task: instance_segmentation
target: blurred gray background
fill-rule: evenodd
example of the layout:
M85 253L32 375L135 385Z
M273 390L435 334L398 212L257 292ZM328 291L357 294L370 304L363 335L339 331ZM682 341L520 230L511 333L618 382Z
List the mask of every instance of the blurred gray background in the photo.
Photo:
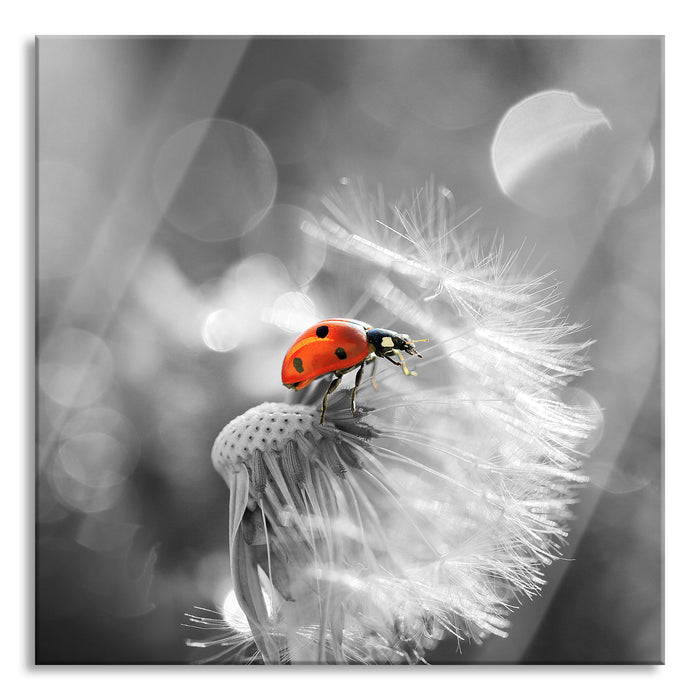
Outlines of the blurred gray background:
M224 423L259 402L290 399L279 378L280 361L295 332L318 319L344 313L343 301L322 266L330 251L303 237L299 224L323 213L320 198L332 188L360 179L371 193L381 186L388 202L423 185L432 176L451 191L458 206L480 211L473 223L487 248L496 236L504 239L506 252L521 248L536 273L554 270L572 320L588 324L580 339L594 338L590 372L571 390L593 398L604 414L604 428L590 440L590 487L583 491L565 560L549 568L544 595L513 614L510 639L489 639L480 647L443 642L427 659L435 663L650 663L662 661L662 354L663 39L657 37L443 38L107 38L43 37L37 43L38 112L36 660L41 663L179 663L202 658L201 650L187 648L184 614L199 605L216 610L228 595L227 490L208 460L212 441Z

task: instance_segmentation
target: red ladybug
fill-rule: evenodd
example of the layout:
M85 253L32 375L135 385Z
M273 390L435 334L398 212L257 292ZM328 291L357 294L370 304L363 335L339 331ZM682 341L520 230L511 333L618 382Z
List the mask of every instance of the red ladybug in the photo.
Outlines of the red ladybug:
M319 322L302 333L295 341L287 352L282 365L282 382L288 389L299 390L306 387L314 380L324 375L335 374L324 396L322 406L320 424L324 422L328 397L339 385L343 375L357 369L354 388L351 393L351 411L355 417L355 395L361 381L365 365L373 362L373 376L377 357L382 357L401 367L406 375L416 375L406 367L401 351L423 358L416 350L414 343L423 341L411 340L408 335L385 329L375 328L359 320L340 318L333 318ZM400 361L396 361L392 356L397 356Z

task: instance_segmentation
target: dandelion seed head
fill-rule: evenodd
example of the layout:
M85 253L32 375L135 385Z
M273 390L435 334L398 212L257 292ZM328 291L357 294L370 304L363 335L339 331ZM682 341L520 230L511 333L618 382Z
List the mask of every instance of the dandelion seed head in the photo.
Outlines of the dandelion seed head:
M366 375L357 395L358 416L351 415L347 389L330 395L324 426L318 424L325 379L298 393L296 404L264 403L230 422L215 440L211 458L231 493L230 532L232 573L236 598L249 624L250 636L265 663L417 663L445 636L477 644L490 635L505 636L518 601L537 595L544 583L543 568L561 555L573 503L586 478L581 472L582 447L599 428L601 414L594 401L585 401L568 387L572 379L587 370L584 344L567 339L577 328L556 312L560 300L544 278L527 278L499 245L484 252L456 211L451 193L431 183L404 207L396 206L388 216L383 205L346 186L345 198L328 200L331 218L309 225L308 234L321 237L343 258L351 257L372 269L357 289L349 279L347 292L360 300L347 315L430 339L416 364L417 376L407 376L388 366L376 372L377 392Z
M292 406L279 403L263 403L231 421L220 433L215 442L212 451L212 460L215 468L226 481L229 472L240 468L256 451L281 450L294 439L297 431L303 434L314 432L314 408L302 405Z

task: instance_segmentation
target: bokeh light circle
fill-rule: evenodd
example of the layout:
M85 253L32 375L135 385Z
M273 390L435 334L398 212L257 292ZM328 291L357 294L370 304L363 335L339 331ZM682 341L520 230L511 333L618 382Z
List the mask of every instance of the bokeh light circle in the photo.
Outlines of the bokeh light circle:
M96 513L108 510L115 506L123 494L123 485L116 485L111 487L97 488L79 482L64 474L56 474L51 476L54 491L62 503L69 508L86 513Z
M595 181L590 177L591 166L599 166L597 162L591 163L590 153L594 153L602 163L607 163L605 150L594 148L599 139L604 139L611 129L610 123L601 110L582 104L572 92L550 90L529 96L511 108L501 120L493 140L491 150L492 165L500 188L512 201L535 214L546 217L564 217L574 215L592 207L597 203L603 183Z
M295 333L301 332L318 320L318 314L314 302L306 295L299 292L288 292L279 296L274 302L267 320L286 332Z
M250 634L250 627L246 616L239 603L234 590L230 590L225 597L222 604L222 615L225 622L230 628L236 631Z
M78 482L92 488L101 488L115 486L123 482L131 470L133 465L128 458L128 450L121 442L111 435L104 433L93 432L75 436L65 441L58 450L60 465L64 472Z
M224 602L227 595L231 590L230 563L228 550L221 549L206 553L199 560L196 566L195 583L200 596L204 599Z
M235 591L231 590L225 597L221 606L223 619L230 628L236 631L246 634L251 634L250 627L246 616L240 605L236 596ZM263 590L263 599L269 613L272 609L272 605L270 597L267 591Z
M265 215L274 202L277 188L277 176L275 164L267 147L257 134L249 128L232 121L217 119L205 119L190 124L169 137L160 150L154 168L154 185L156 197L167 221L185 234L202 241L220 241L239 237L256 225Z
M202 325L202 339L207 347L216 352L228 352L232 350L239 344L240 338L240 320L233 311L223 308L212 312L207 316Z
M107 389L113 378L113 360L109 348L99 337L85 330L74 328L64 328L51 335L44 344L39 354L38 373L39 385L43 392L57 403L67 407L86 406L96 401Z
M322 267L326 258L326 244L324 240L312 237L302 231L302 225L308 222L318 227L314 217L307 211L297 206L286 204L278 204L273 206L265 218L241 242L242 251L250 254L263 253L275 256L282 260L293 283L300 288L307 285L316 275Z
M236 299L240 300L242 305L248 306L248 315L255 314L258 318L260 309L270 303L283 289L287 289L289 285L289 276L285 265L278 257L264 253L259 253L242 258L233 269L233 289Z
M89 433L105 433L112 436L129 447L129 451L135 459L138 454L139 446L139 438L135 427L126 415L109 406L91 405L91 406L72 412L69 418L61 423L60 430L62 439L66 439Z

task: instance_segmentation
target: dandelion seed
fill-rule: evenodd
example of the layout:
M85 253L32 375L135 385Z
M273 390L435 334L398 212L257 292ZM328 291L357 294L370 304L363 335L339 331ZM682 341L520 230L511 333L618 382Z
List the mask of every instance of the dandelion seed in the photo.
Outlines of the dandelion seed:
M317 381L296 404L264 403L230 422L219 435L212 450L213 464L230 488L230 547L234 593L249 625L216 642L245 660L258 652L265 663L418 663L444 637L452 635L458 644L507 635L508 617L522 600L536 595L544 583L543 568L559 556L576 491L586 479L580 472L580 446L595 427L600 414L564 402L560 396L571 379L587 370L584 344L566 339L576 328L556 312L560 300L545 278L527 279L498 245L485 252L469 234L468 216L457 217L451 193L430 183L404 207L396 206L390 216L356 189L327 201L332 217L306 228L310 235L319 236L343 258L349 257L371 269L370 282L348 280L347 298L359 301L337 312L384 326L397 319L412 337L431 337L415 378L388 367L376 372L377 392L364 379L357 397L357 419L350 412L347 390L330 396L324 425L319 425L320 398L325 388ZM191 619L206 627L200 615Z

